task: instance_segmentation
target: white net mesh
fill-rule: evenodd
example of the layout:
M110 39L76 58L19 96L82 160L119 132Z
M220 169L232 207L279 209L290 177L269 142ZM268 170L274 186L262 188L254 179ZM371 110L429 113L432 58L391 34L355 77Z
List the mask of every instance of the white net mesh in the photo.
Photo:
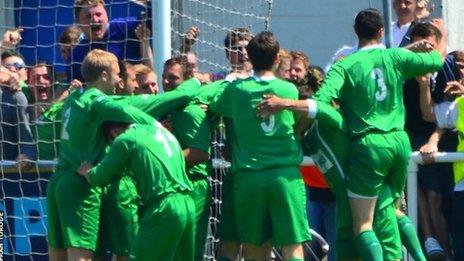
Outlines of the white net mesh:
M60 117L53 118L50 114L50 121L40 115L36 117L36 109L42 109L37 103L32 107L33 96L26 87L23 93L29 102L30 124L29 128L33 139L30 143L19 129L25 127L26 118L22 118L19 111L15 109L13 120L7 120L3 114L1 120L1 136L2 150L0 166L0 219L0 242L5 260L48 260L48 255L46 238L47 226L46 185L55 167L56 148L60 135L59 127L55 126L55 122L59 123ZM272 0L172 0L172 28L173 54L179 54L180 42L185 31L191 26L197 26L200 30L200 36L192 50L196 53L199 60L200 72L229 71L229 64L225 56L224 38L227 33L236 27L247 27L254 33L268 28L270 15L272 8ZM0 33L19 27L23 28L21 43L16 48L24 57L26 64L30 66L42 60L54 66L56 76L54 90L58 95L62 90L62 82L66 83L65 72L67 64L60 56L59 39L62 32L74 22L73 5L75 0L23 0L19 1L3 0L0 3ZM222 159L223 135L219 132L214 132L214 155L216 168L210 179L213 192L209 233L206 248L206 259L213 259L217 241L216 235L221 195L221 180L228 166ZM136 3L145 1L114 0L110 1L106 0L108 15L110 19L133 16L140 17L141 11L151 15L150 9L144 8ZM25 152L22 146L44 144L49 147L47 155L39 150L37 164L27 171L21 170L16 165L16 155L7 157L13 147L21 153ZM47 132L38 136L38 126L46 126ZM7 107L12 102L4 100L4 91L0 104ZM11 127L14 138L5 131L5 125ZM2 108L2 114L7 111ZM13 107L17 105L15 100Z
M273 0L178 0L172 1L172 12L173 44L174 54L179 54L180 41L186 30L191 26L197 26L201 32L198 41L194 46L193 50L197 55L199 59L200 70L204 71L215 70L228 70L229 66L225 54L224 39L227 33L238 27L248 27L252 33L255 33L269 28L269 20L272 8Z

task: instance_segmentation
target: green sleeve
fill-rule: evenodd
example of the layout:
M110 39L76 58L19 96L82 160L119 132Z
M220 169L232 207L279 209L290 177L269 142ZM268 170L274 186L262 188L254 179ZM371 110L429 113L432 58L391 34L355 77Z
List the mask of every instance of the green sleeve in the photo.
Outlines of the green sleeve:
M394 58L398 60L401 65L403 73L404 73L403 78L406 79L412 78L421 75L439 70L443 67L444 62L441 56L437 51L433 51L425 53L415 53L411 51L404 49L400 48L396 50Z
M126 100L131 105L135 107L140 109L156 119L160 119L167 115L173 111L182 107L194 97L198 91L200 84L196 78L192 78L184 82L178 86L175 90L156 95L144 95L128 96L122 101Z
M224 89L224 88L229 82L223 80L219 80L202 86L199 91L195 96L192 101L192 103L199 104L205 104L209 105L210 103L217 95L221 94Z
M215 96L209 106L209 110L221 116L228 117L230 117L233 94L233 85L227 85L222 93L219 94Z
M115 101L109 96L100 96L92 104L91 111L96 115L98 115L101 122L108 121L112 121L143 124L150 125L154 125L154 119L147 114L140 110L134 107L130 106L124 105Z
M121 174L126 165L129 158L129 147L121 136L114 141L114 142L110 147L109 151L98 165L89 170L89 180L90 184L95 185L101 186L110 183L113 177Z
M317 92L314 97L315 100L322 102L329 103L333 100L338 98L340 94L340 91L344 84L346 75L342 65L341 60L333 65L327 74L326 78L321 87Z
M206 116L206 112L197 105L189 105L182 111L174 114L171 119L171 124L173 124L174 133L184 148L195 148L203 151L209 154L211 145L211 129L209 121Z

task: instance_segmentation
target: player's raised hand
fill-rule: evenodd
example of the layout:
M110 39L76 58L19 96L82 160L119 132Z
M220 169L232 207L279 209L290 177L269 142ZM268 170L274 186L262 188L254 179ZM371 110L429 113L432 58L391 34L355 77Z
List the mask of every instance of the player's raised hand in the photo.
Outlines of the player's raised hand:
M411 51L416 52L429 52L433 50L434 48L434 47L429 41L425 40L422 40L415 42L408 45L405 48Z
M12 30L8 30L4 33L2 41L3 46L7 47L8 48L13 48L17 45L19 44L22 39L21 34L24 30L25 29L19 28Z
M84 163L83 161L78 169L78 171L79 175L80 175L86 178L87 181L89 181L88 172L92 167L92 165L86 161L84 161Z
M263 99L256 107L258 116L265 117L276 113L285 109L287 105L286 104L285 100L282 99L272 94L265 94L264 96L263 94Z

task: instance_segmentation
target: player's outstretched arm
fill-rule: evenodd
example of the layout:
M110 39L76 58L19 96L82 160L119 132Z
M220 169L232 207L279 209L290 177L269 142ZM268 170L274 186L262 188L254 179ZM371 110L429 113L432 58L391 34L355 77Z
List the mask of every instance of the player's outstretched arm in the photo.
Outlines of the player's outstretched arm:
M263 100L256 106L258 116L268 116L279 112L286 109L295 112L307 115L309 106L308 104L308 100L293 100L280 98L274 95L270 94L265 94L267 95L263 95Z

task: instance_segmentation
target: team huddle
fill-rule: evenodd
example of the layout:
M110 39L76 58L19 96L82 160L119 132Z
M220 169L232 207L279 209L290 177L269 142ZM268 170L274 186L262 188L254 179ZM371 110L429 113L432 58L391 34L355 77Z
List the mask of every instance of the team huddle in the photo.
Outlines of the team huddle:
M155 74L143 57L151 57L146 27L130 21L105 24L106 14L102 0L77 0L75 11L86 37L66 55L71 60L68 77L74 79L64 98L41 112L46 117L61 117L58 163L47 188L49 260L83 260L104 259L111 255L118 260L204 260L212 191L208 179L212 169L212 132L217 128L225 138L225 158L232 164L223 180L218 232L217 260L271 260L271 247L278 247L284 260L304 260L303 243L312 240L307 214L307 196L300 169L303 156L311 157L336 197L335 240L330 244L337 260L399 260L403 258L403 245L415 260L426 260L413 224L401 209L399 202L403 196L411 147L405 126L405 106L403 102L403 81L442 70L446 54L446 37L422 38L421 29L444 34L441 20L434 20L429 25L419 24L412 31L414 43L402 48L386 49L382 43L384 29L383 16L376 9L364 9L355 16L354 29L358 39L358 49L333 64L318 89L309 94L300 81L290 82L283 69L284 56L279 42L271 32L263 31L253 36L247 28L236 28L225 37L226 56L231 65L231 71L212 74L199 72L191 52L172 58L164 63L163 93L158 93ZM462 108L460 99L455 103L443 103L435 109L443 115L457 115ZM441 118L437 112L437 126L464 128L455 122L460 118ZM120 48L118 38L121 31L132 32L125 36L139 39ZM34 78L43 69L47 72L46 64L38 64L32 69ZM430 95L421 94L421 106L431 106ZM464 92L464 87L457 85L446 90L455 93ZM43 99L35 94L35 101L51 101L43 89ZM120 61L144 60L145 65L125 63ZM116 43L112 48L104 44L105 39ZM197 34L197 28L192 28L189 33ZM124 59L114 52L124 52Z

